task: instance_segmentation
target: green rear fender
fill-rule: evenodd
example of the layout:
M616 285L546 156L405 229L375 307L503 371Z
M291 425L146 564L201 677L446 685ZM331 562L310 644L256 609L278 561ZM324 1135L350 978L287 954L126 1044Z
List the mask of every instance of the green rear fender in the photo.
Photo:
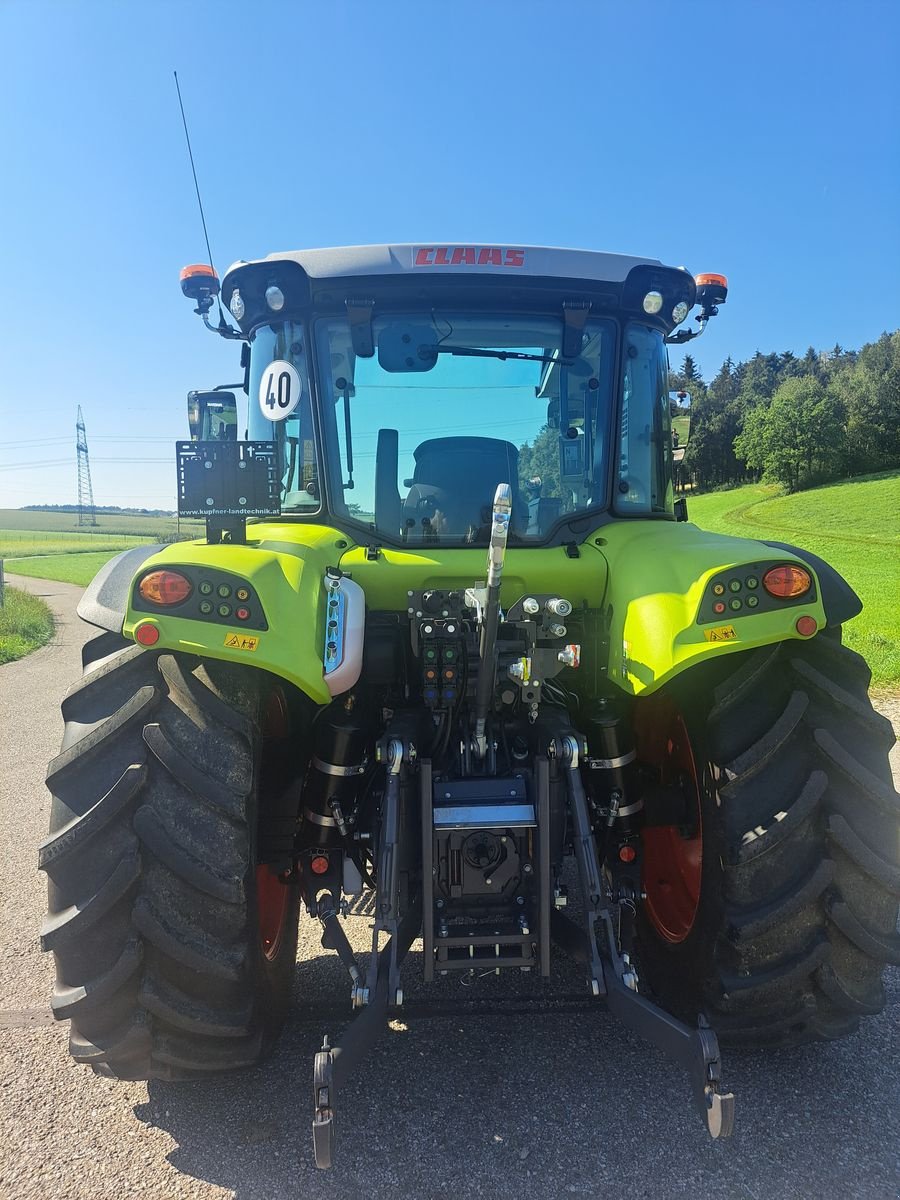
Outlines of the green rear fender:
M608 589L603 601L610 643L608 678L629 695L648 694L702 660L789 639L805 640L795 627L799 616L811 615L820 630L827 624L821 589L816 580L815 599L801 606L793 605L767 612L727 612L715 623L698 624L697 618L706 589L715 574L765 561L795 562L816 577L808 562L760 542L709 533L690 523L646 520L614 523L599 530L592 540L599 546L608 564Z
M612 522L585 539L574 558L564 547L510 548L507 556L502 601L506 607L529 592L554 592L589 610L589 620L604 624L609 646L607 663L583 664L584 686L605 666L607 679L629 694L650 693L702 660L788 639L802 639L795 626L799 615L813 616L819 629L827 623L816 569L798 554L759 542L708 533L689 523L638 520ZM143 561L134 579L157 567L189 568L195 580L204 567L229 572L251 584L260 599L269 628L263 631L171 613L135 611L132 603L133 581L123 625L124 636L133 637L136 626L149 621L159 629L158 646L266 669L297 686L318 704L331 699L323 678L324 580L327 567L338 565L363 588L369 610L406 611L410 589L465 587L484 577L484 549L382 550L373 557L331 527L311 525L250 525L247 545L209 545L203 542L179 543L165 547ZM708 584L717 573L772 560L799 563L817 579L814 600L771 611L726 613L717 624L698 624L697 617ZM594 648L602 643L595 637L587 639Z
M161 568L189 568L194 579L206 568L228 572L250 584L258 596L269 628L261 631L241 626L239 622L196 620L180 615L135 611L130 594L123 629L124 636L133 637L136 626L150 621L161 633L156 646L266 669L297 686L317 703L326 703L332 698L323 678L324 610L324 578L327 567L336 566L347 543L337 530L316 526L291 526L248 526L248 545L210 545L204 542L171 544L143 562L135 581L149 571Z

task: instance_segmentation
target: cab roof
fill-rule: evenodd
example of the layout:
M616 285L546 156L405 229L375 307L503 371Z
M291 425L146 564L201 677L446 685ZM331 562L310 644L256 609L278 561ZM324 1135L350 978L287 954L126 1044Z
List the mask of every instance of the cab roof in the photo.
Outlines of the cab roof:
M585 250L532 246L423 242L415 243L311 249L270 254L260 259L235 262L226 274L246 265L286 262L296 263L310 279L326 279L362 276L447 273L553 277L622 283L635 266L663 267L659 260L628 255Z
M638 314L667 333L672 329L671 311L682 301L690 307L695 303L695 280L684 267L669 267L654 259L585 250L467 243L412 243L285 252L231 265L221 284L221 298L247 337L256 326L309 313L311 305L319 312L353 308L350 324L369 323L376 298L380 308L406 303L421 304L424 293L465 307L488 300L520 308L526 303ZM663 309L649 317L641 305L649 290L658 291L664 299ZM282 305L275 311L265 298L273 287L282 293ZM240 315L235 316L231 303L238 292Z

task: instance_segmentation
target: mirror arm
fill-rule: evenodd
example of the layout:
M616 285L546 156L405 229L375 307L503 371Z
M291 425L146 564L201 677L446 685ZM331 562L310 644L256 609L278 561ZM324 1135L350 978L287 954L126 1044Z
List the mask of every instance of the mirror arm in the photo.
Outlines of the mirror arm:
M699 337L704 333L710 319L718 314L719 308L713 304L708 304L703 307L701 314L696 319L699 326L698 330L682 329L678 333L667 336L664 340L666 344L682 344Z
M237 340L249 342L249 336L231 327L226 321L224 317L224 312L220 312L220 320L218 326L212 325L208 317L208 312L198 310L196 310L201 317L206 328L222 337L231 340Z
M703 334L706 328L710 317L716 310L712 313L708 313L704 310L704 314L696 318L699 324L698 330L683 329L675 334L668 336L664 339L666 344L683 344L699 337Z
M583 333L591 308L591 303L584 301L575 301L567 300L562 303L563 315L563 334L560 358L564 360L572 360L579 356L582 346Z
M372 358L375 354L375 343L373 325L373 318L375 303L373 299L348 298L346 302L347 317L350 328L352 348L357 358Z

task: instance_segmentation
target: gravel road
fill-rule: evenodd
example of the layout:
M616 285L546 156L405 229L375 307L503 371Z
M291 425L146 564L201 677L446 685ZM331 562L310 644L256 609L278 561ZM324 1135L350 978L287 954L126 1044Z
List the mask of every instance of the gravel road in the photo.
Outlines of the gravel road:
M319 1174L310 1162L311 1066L323 1032L341 1027L335 1017L301 1020L300 997L322 1006L348 991L333 955L324 955L310 922L302 925L295 1017L283 1035L278 1058L237 1078L183 1085L121 1083L96 1077L66 1059L64 1029L49 1017L52 962L38 951L37 934L45 903L43 878L36 872L36 846L47 830L49 799L42 779L62 733L58 702L80 671L80 647L88 632L73 612L81 589L61 583L27 579L12 581L47 599L59 624L54 642L23 661L0 667L0 1046L0 1199L5 1200L117 1200L121 1196L225 1198L349 1198L566 1196L766 1198L896 1198L900 1189L900 1081L897 1068L900 971L888 973L888 1009L849 1040L770 1056L728 1053L725 1078L737 1097L737 1130L731 1141L712 1142L693 1113L682 1075L600 1011L551 1013L398 1021L341 1097L337 1167ZM563 964L550 994L560 997L581 987L577 971ZM365 943L368 923L363 915L347 921L357 948ZM415 997L417 955L411 955L406 992ZM490 997L493 979L477 985Z

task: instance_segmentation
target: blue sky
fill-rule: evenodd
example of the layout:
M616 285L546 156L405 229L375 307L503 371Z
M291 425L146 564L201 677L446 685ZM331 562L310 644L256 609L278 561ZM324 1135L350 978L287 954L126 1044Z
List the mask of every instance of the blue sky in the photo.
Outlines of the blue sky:
M302 246L399 241L570 245L640 254L729 275L731 299L694 352L708 378L728 353L857 345L900 323L900 138L899 5L894 2L625 2L375 2L103 4L5 0L0 5L4 71L0 221L5 301L0 401L7 435L0 461L0 507L74 500L74 421L79 402L87 421L96 502L171 507L175 501L171 442L186 434L184 398L188 389L237 379L235 349L204 331L177 288L179 267L205 257L172 77L179 70L217 265Z

